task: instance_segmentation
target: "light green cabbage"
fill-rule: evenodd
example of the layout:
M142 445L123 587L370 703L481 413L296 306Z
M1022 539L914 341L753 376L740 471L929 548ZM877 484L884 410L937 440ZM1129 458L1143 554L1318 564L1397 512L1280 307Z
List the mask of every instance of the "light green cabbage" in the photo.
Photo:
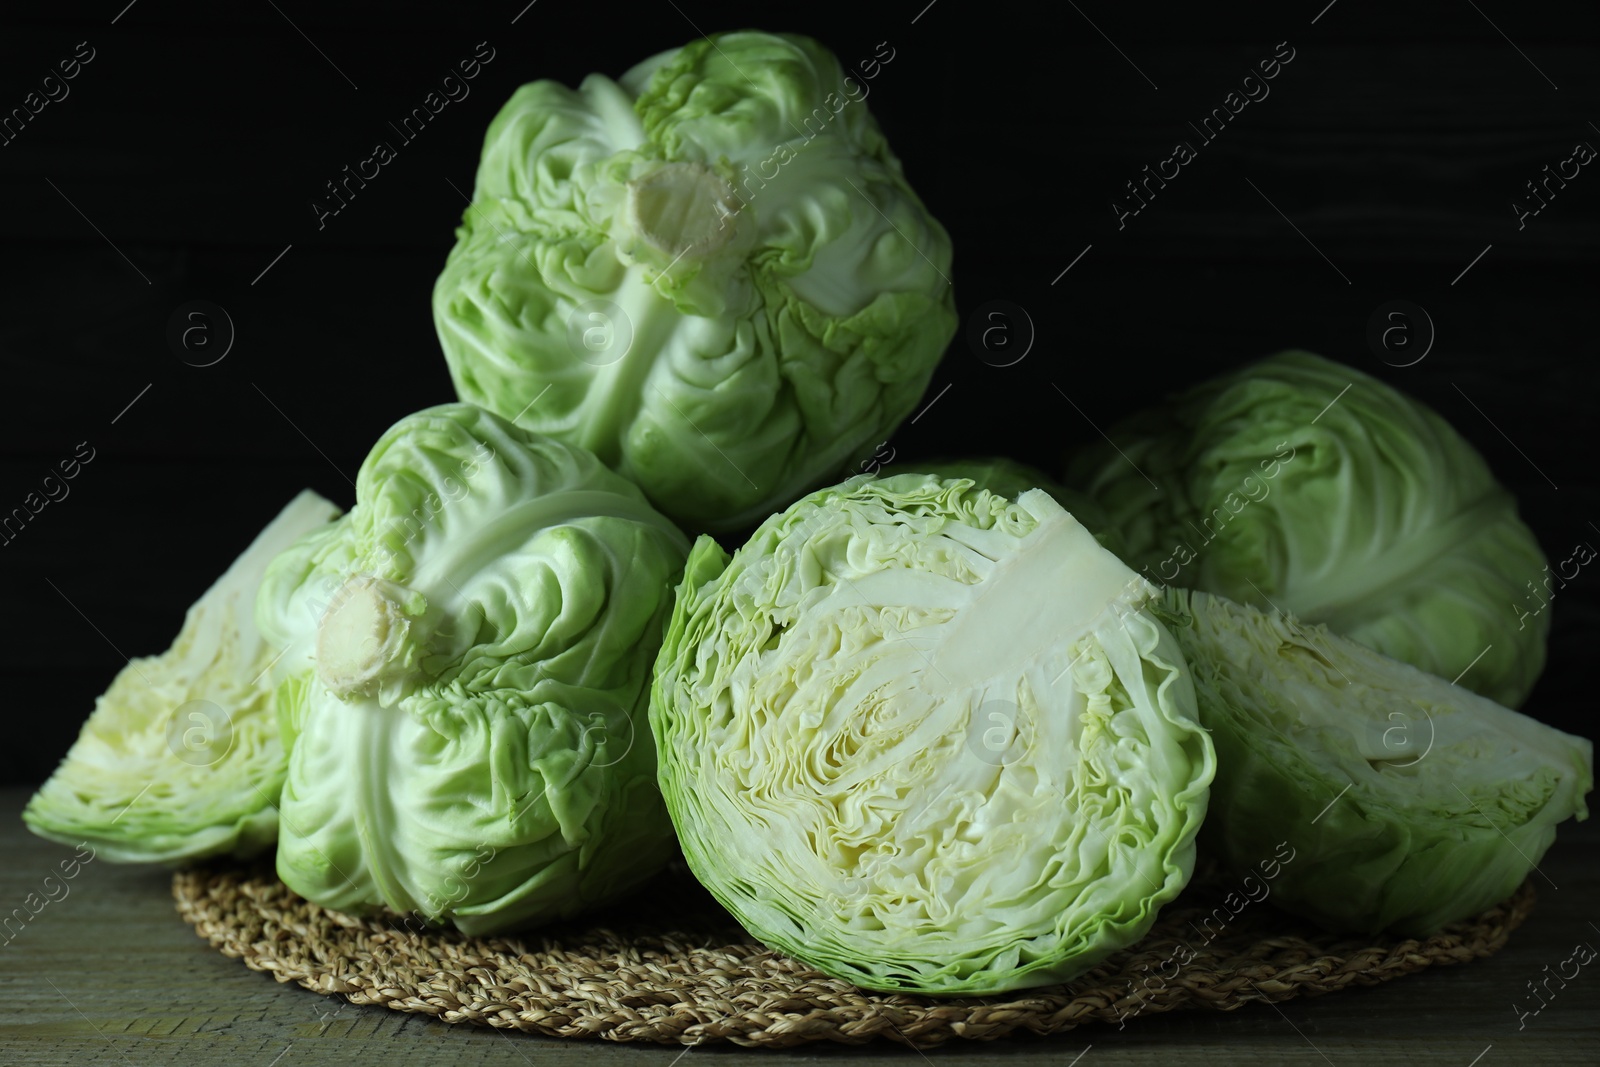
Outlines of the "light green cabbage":
M277 834L277 803L286 767L266 673L279 649L263 639L254 622L252 604L270 560L300 536L333 520L339 513L335 506L307 489L292 500L187 612L180 632L166 653L132 659L101 696L60 766L29 803L22 818L36 834L68 845L90 844L96 856L117 862L177 862L226 853L247 856L271 846Z
M864 83L846 77L834 55L806 37L740 31L703 39L640 63L617 81L594 73L576 91L547 80L524 85L488 129L473 198L434 293L435 324L459 395L544 434L587 448L642 487L662 512L698 529L733 529L755 522L836 471L865 443L882 439L911 411L956 329L948 236L914 194L866 105Z
M648 677L688 544L680 532L651 508L637 488L584 451L528 433L481 409L462 404L432 408L401 420L380 439L358 472L355 507L337 523L304 539L273 562L256 603L261 629L287 649L276 670L283 735L292 748L282 800L277 872L294 892L331 908L355 912L377 905L451 922L467 933L487 933L565 916L617 896L657 870L674 853L671 829L654 781L655 753L645 720Z
M904 475L880 480L858 478L811 495L766 522L732 558L703 536L692 551L653 683L650 717L660 755L660 780L686 859L696 876L754 936L832 975L872 989L938 994L988 993L1064 980L1140 937L1188 880L1214 762L1181 655L1162 626L1140 607L1154 590L1108 552L1044 491L1027 490L1014 502L959 480Z
M1304 352L1286 352L1195 387L1165 406L1139 413L1107 433L1112 442L1079 453L1069 465L1068 483L1101 502L1125 542L1127 560L1153 580L1220 594L1259 607L1276 607L1345 636L1513 707L1524 701L1545 663L1549 613L1521 621L1516 610L1530 583L1543 578L1545 559L1534 536L1518 516L1516 501L1495 479L1480 454L1432 410L1353 368Z
M1003 457L970 457L958 459L894 463L881 469L877 476L888 477L908 473L928 474L947 481L959 478L971 479L976 487L1013 499L1029 488L1043 489L1095 536L1098 541L1120 557L1124 549L1103 508L1087 495L1068 488L1037 468Z
M1287 841L1293 853L1271 886L1273 901L1336 928L1367 932L1385 929L1421 936L1508 898L1540 861L1564 819L1588 817L1584 797L1592 785L1592 744L1313 625L1202 593L1168 590L1164 607L1189 621L1171 628L1192 670L1202 721L1216 743L1218 764L1204 840L1241 871L1253 868Z

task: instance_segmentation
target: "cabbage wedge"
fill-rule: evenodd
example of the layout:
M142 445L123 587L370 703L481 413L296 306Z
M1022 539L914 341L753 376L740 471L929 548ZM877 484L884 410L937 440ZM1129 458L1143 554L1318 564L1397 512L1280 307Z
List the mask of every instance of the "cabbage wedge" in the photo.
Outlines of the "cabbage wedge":
M1287 840L1295 852L1272 886L1275 903L1332 927L1367 933L1385 929L1420 937L1509 897L1536 866L1567 817L1587 818L1585 795L1592 786L1592 744L1316 626L1203 593L1168 589L1164 606L1173 616L1172 630L1192 669L1203 723L1216 742L1218 767L1204 839L1240 871L1253 867Z
M957 479L915 475L856 479L810 495L765 523L732 557L703 536L691 554L653 684L650 718L660 755L660 782L690 869L754 936L838 978L872 989L930 994L983 994L1065 980L1140 937L1189 878L1214 763L1181 654L1160 623L1141 607L1155 593L1045 492L1031 488L1012 500Z
M191 608L173 645L161 655L135 658L112 680L58 769L27 805L23 818L34 833L68 845L90 844L96 856L117 862L181 862L226 853L245 857L271 846L277 835L277 807L286 765L273 707L268 669L281 650L263 638L254 622L254 600L266 569L275 556L305 533L323 527L340 514L338 508L308 489L295 497Z

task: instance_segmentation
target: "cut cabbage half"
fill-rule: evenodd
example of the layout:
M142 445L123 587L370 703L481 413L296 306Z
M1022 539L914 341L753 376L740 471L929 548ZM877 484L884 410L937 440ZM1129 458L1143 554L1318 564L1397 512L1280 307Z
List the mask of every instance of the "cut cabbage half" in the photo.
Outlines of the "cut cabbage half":
M698 878L756 937L832 975L871 989L937 994L982 994L1065 980L1140 937L1189 878L1215 756L1197 721L1191 684L1174 640L1142 606L1154 592L1045 492L1030 488L1014 501L976 487L972 479L905 475L878 480L859 478L811 495L765 523L733 557L702 537L691 555L654 681L650 716L661 758L660 781L687 860Z

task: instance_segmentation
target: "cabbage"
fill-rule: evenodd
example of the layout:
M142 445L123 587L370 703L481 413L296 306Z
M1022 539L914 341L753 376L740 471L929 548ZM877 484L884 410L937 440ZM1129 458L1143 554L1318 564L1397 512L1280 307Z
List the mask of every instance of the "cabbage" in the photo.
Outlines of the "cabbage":
M1100 543L1121 557L1123 550L1120 540L1103 509L1087 495L1068 488L1035 467L1004 457L972 457L959 459L893 463L877 472L881 478L907 473L924 473L946 480L965 478L972 480L976 487L1013 499L1029 488L1043 489L1093 534Z
M292 891L329 908L355 912L381 904L481 934L565 916L618 895L660 868L674 852L669 823L654 781L655 753L644 719L649 675L688 542L634 487L587 452L528 433L481 409L462 404L432 408L400 420L379 440L357 474L356 506L335 524L304 539L271 564L256 606L262 630L287 649L276 669L283 735L292 748L282 797L277 872Z
M1240 871L1256 866L1287 841L1294 852L1273 884L1273 901L1336 928L1367 932L1385 929L1421 936L1503 901L1528 877L1554 839L1557 824L1571 816L1587 817L1584 797L1592 784L1592 742L1555 729L1316 626L1205 594L1168 590L1165 608L1190 620L1172 629L1192 670L1203 724L1216 742L1218 766L1204 839Z
M1164 407L1145 411L1109 431L1110 441L1074 457L1067 481L1102 503L1126 545L1125 559L1153 580L1220 594L1236 601L1281 609L1382 652L1514 707L1524 700L1545 664L1549 614L1513 625L1525 589L1544 575L1545 558L1510 494L1497 483L1482 457L1435 412L1359 371L1304 352L1287 352L1195 387Z
M1064 980L1140 937L1190 877L1215 756L1196 720L1191 683L1172 637L1141 607L1154 589L1117 560L1043 490L1025 490L1014 502L962 480L903 475L879 480L860 478L812 494L763 524L732 557L703 536L691 553L652 686L650 718L660 756L659 778L687 863L702 883L755 937L834 976L870 989L937 994L988 993Z
M956 328L948 236L912 191L864 101L868 89L844 73L832 53L806 37L740 31L700 40L640 63L618 81L590 74L576 91L547 80L520 87L488 128L474 196L434 292L435 325L459 396L540 432L586 448L640 485L663 513L700 529L734 529L756 522L834 472L866 442L881 440L912 410Z
M91 844L96 856L118 862L177 862L226 853L247 856L271 846L277 834L276 806L286 767L265 673L280 650L263 640L253 620L253 602L264 572L275 555L305 533L338 516L337 507L307 489L292 500L188 611L171 648L159 655L133 659L112 680L57 770L30 801L22 817L34 833L68 845Z

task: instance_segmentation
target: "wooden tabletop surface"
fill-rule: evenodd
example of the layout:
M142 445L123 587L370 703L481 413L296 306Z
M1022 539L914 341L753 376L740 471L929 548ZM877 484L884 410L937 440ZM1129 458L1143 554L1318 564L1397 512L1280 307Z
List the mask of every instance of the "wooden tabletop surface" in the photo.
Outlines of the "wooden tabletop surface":
M442 1023L430 1018L353 1005L275 981L211 950L174 912L168 872L114 866L90 861L21 927L13 920L0 954L0 1065L228 1065L232 1067L369 1064L391 1067L444 1063L671 1067L691 1049L550 1039ZM885 1043L863 1047L813 1046L779 1052L708 1046L691 1052L725 1065L836 1057L1098 1067L1125 1064L1323 1065L1446 1064L1461 1067L1600 1063L1600 968L1588 967L1564 985L1551 979L1543 1010L1518 1018L1537 1004L1527 986L1552 974L1581 942L1600 947L1600 824L1569 825L1543 862L1536 910L1499 955L1469 965L1439 968L1374 988L1223 1013L1191 1011L1141 1018L1123 1030L1095 1024L1049 1038L953 1043L924 1053ZM74 853L29 835L18 818L27 791L0 790L0 901L7 912L44 898L42 881Z

